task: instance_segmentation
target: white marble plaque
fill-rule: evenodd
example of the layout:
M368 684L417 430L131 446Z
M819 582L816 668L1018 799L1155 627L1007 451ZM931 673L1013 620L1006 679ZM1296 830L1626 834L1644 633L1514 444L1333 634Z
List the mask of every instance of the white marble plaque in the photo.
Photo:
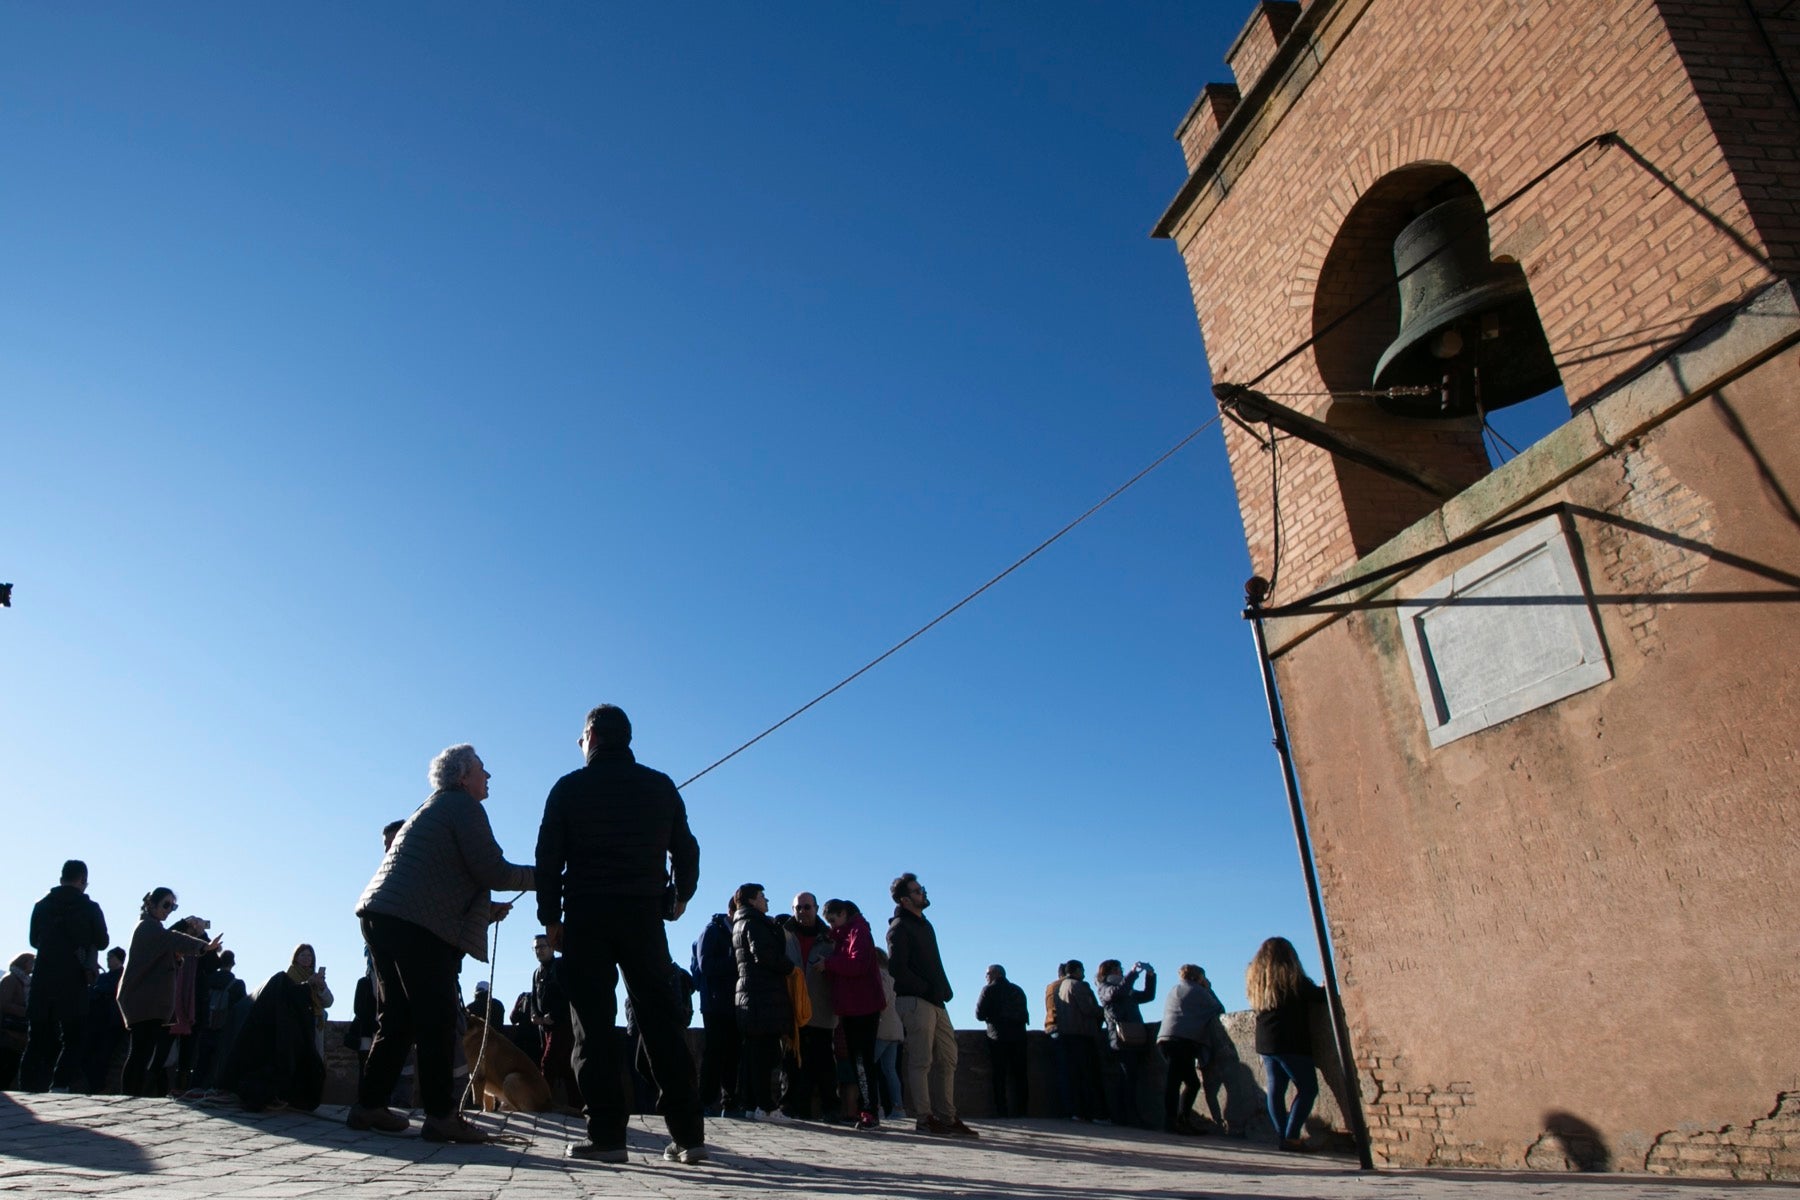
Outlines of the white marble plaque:
M1611 677L1593 608L1577 572L1562 524L1554 516L1527 528L1507 543L1420 593L1400 609L1403 634L1431 744L1441 745L1602 683Z

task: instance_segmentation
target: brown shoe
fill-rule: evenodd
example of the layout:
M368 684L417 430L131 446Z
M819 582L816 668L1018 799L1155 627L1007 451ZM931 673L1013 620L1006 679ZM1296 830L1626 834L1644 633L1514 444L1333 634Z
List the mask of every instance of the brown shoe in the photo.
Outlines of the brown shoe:
M979 1138L980 1134L958 1118L945 1125L947 1132L953 1135L968 1138Z
M427 1141L439 1143L478 1144L492 1143L493 1136L469 1122L458 1113L443 1117L427 1118L421 1126L421 1137Z
M366 1108L360 1105L354 1105L349 1108L346 1118L347 1128L360 1131L374 1131L389 1134L403 1134L409 1131L410 1125L408 1118L387 1108Z

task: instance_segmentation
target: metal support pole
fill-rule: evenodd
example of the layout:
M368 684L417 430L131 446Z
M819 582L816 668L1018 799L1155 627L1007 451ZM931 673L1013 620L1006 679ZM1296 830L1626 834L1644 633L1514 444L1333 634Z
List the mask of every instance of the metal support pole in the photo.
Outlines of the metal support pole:
M1269 583L1260 577L1252 577L1245 587L1246 599L1245 619L1251 620L1273 734L1273 743L1281 763L1283 778L1322 963L1324 982L1334 1034L1338 1063L1347 1094L1347 1116L1357 1147L1361 1169L1374 1170L1369 1133L1363 1113L1358 1075L1352 1051L1306 825L1285 730L1285 722L1264 629L1261 605L1267 595Z

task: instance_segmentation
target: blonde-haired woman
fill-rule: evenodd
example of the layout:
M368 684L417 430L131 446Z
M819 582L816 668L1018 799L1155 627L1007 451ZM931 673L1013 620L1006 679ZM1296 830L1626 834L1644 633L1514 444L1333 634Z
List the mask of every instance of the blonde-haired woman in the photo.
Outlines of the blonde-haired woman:
M1255 1047L1264 1065L1268 1111L1283 1150L1302 1150L1301 1133L1319 1092L1310 1033L1312 1004L1322 995L1322 989L1307 976L1294 948L1285 938L1275 937L1264 941L1246 972L1246 989L1249 1001L1256 1014ZM1285 1100L1289 1083L1296 1089L1291 1109Z

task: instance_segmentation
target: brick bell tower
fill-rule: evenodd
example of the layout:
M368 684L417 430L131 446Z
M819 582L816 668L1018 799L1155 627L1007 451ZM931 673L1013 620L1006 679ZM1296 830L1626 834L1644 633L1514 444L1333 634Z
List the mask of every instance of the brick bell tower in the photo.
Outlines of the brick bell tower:
M1268 624L1378 1163L1622 1169L1800 1179L1800 1081L1792 1031L1800 994L1800 516L1800 5L1786 0L1439 0L1263 0L1227 55L1235 84L1208 83L1176 132L1191 175L1154 229L1181 252L1226 422L1225 442L1252 560L1275 584ZM1483 439L1490 413L1558 389L1568 420L1496 466Z

